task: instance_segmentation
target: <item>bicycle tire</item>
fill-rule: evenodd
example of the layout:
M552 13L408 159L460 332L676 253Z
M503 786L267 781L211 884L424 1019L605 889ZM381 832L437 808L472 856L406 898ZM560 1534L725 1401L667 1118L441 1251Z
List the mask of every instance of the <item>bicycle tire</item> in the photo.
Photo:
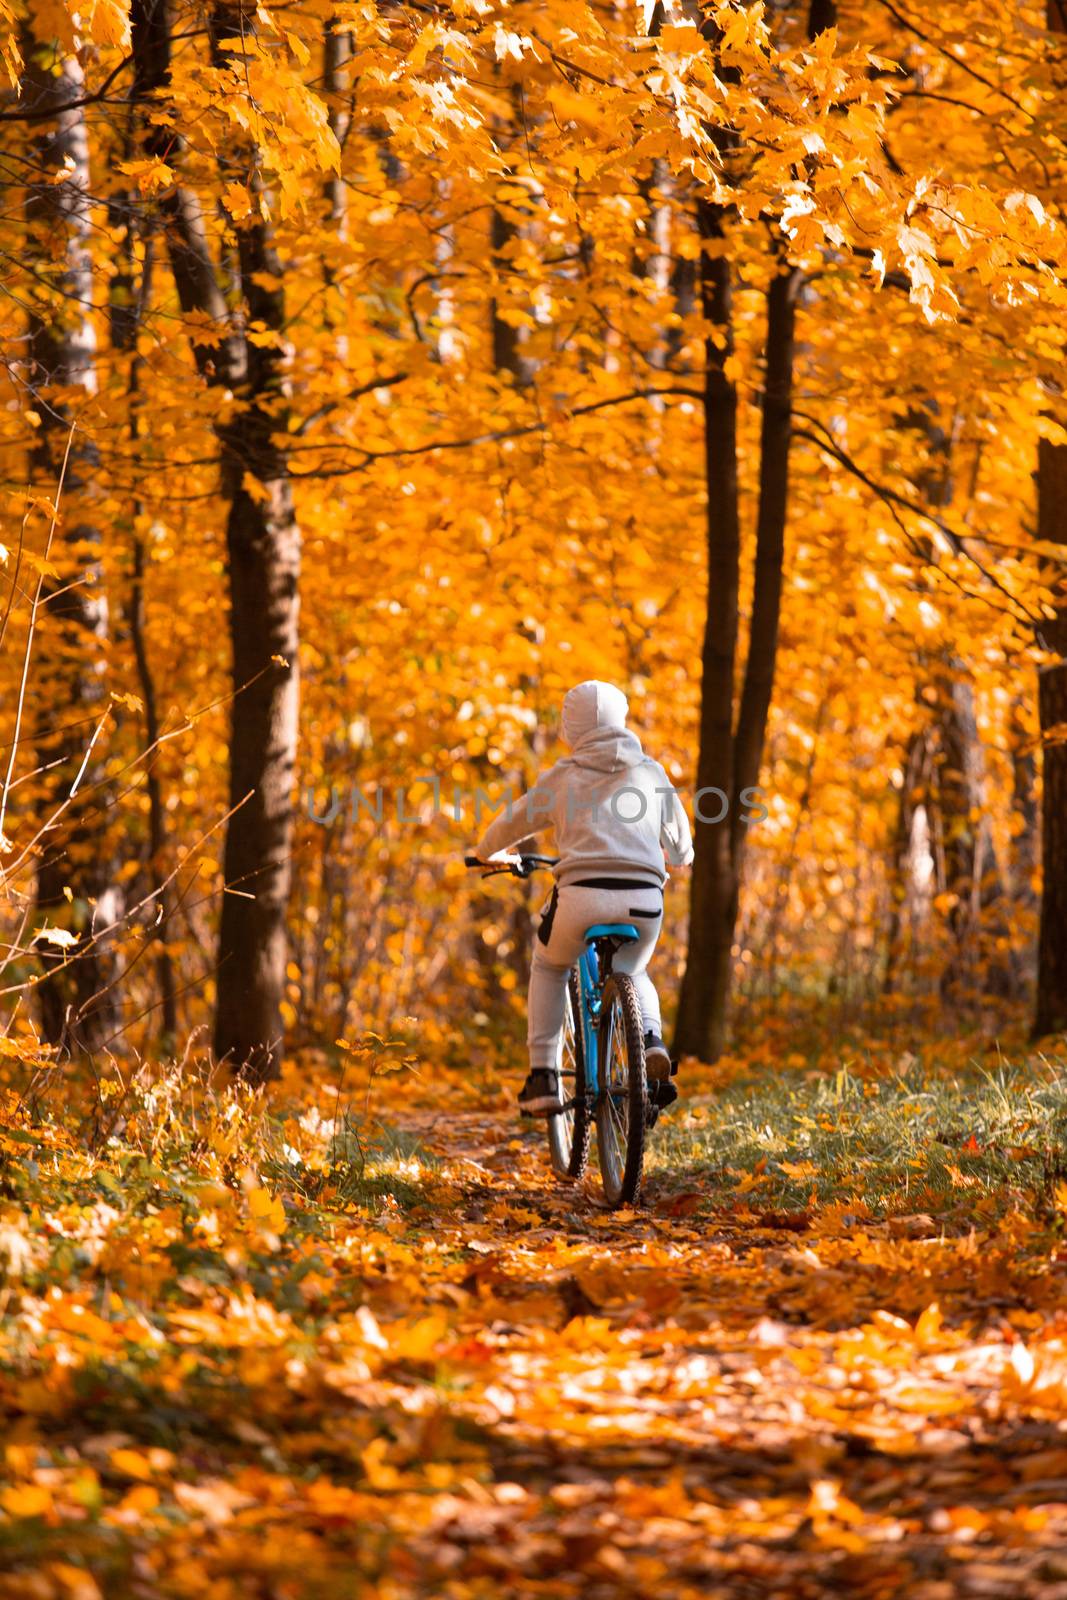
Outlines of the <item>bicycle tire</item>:
M568 980L564 1029L561 1041L560 1082L564 1100L574 1099L573 1109L548 1116L548 1139L551 1164L556 1175L564 1179L577 1180L583 1176L587 1166L591 1132L591 1120L585 1068L583 1033L581 1023L581 994L577 971L572 969ZM568 1050L572 1063L568 1067Z
M646 1129L647 1094L642 1013L632 981L627 975L611 974L604 986L598 1035L599 1095L596 1110L597 1152L605 1195L611 1208L637 1203L640 1197Z

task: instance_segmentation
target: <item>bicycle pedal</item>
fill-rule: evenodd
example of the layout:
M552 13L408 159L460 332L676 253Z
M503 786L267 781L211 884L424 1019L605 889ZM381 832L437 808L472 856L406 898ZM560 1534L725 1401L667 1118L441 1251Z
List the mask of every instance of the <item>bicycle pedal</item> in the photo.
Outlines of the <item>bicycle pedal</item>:
M677 1102L679 1096L678 1091L674 1084L669 1079L660 1081L649 1086L648 1104L658 1112L667 1108Z

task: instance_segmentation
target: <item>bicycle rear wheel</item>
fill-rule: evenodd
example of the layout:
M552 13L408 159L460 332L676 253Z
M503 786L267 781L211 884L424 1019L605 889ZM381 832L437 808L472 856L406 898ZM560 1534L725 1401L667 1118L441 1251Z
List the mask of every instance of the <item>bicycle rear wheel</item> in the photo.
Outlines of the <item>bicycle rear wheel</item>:
M642 1013L632 981L625 975L611 974L604 986L598 1036L599 1095L596 1112L598 1158L606 1198L612 1207L636 1202L640 1195L646 1127L646 1081Z
M568 1108L548 1116L548 1138L551 1164L557 1175L564 1178L577 1179L583 1175L587 1164L591 1130L590 1111L585 1069L580 989L577 971L573 969L568 980L564 1026L561 1039L558 1069L562 1104Z

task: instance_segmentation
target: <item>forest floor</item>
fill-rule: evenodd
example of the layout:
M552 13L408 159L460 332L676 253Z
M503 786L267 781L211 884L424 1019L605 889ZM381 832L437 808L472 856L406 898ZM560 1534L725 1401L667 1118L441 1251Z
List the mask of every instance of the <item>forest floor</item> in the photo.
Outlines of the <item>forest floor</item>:
M0 1225L0 1596L42 1600L337 1597L657 1596L1067 1597L1067 1064L970 1062L872 1055L815 1071L797 1059L689 1073L684 1103L655 1130L644 1206L613 1214L603 1209L595 1174L570 1189L549 1177L541 1128L516 1122L512 1082L484 1072L369 1075L356 1056L345 1079L287 1077L270 1102L207 1087L174 1070L103 1085L76 1126L46 1070L5 1105Z

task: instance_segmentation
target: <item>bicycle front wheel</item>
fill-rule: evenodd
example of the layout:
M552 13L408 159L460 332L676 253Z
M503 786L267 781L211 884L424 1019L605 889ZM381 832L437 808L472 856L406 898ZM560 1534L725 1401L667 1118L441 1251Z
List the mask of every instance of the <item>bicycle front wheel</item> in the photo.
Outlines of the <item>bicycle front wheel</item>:
M568 980L564 1026L561 1038L558 1067L562 1106L568 1107L548 1116L548 1138L551 1164L558 1177L580 1179L586 1169L591 1131L590 1112L585 1069L580 990L577 972L572 970Z
M598 1159L606 1198L612 1207L636 1203L640 1194L646 1125L646 1081L642 1013L632 981L625 975L613 974L604 985L598 1036L599 1094L596 1113Z

